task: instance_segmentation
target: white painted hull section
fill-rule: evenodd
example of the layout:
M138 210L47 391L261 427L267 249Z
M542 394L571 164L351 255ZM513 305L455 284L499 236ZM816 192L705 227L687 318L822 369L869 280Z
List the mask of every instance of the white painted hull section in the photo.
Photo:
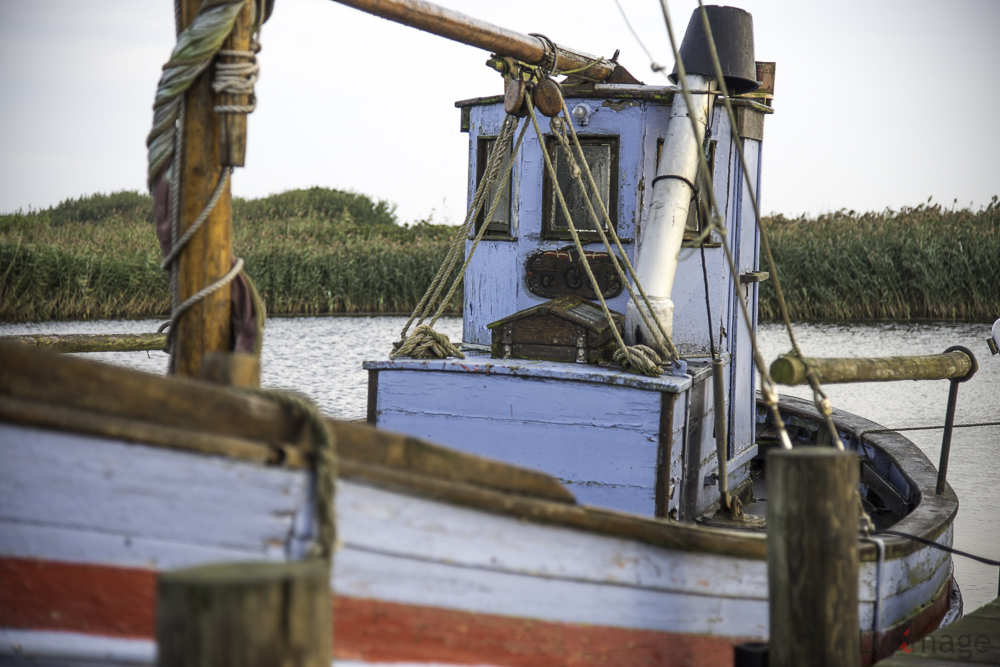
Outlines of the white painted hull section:
M333 585L338 596L552 622L734 638L767 638L768 632L766 561L664 549L632 540L530 522L399 493L348 480L339 481L336 504L340 546L334 558ZM224 560L278 560L299 558L309 534L309 485L306 473L86 436L0 424L0 557L160 570ZM952 574L948 554L926 547L902 559L886 562L882 571L880 626L890 627L941 588ZM876 563L860 564L861 628L872 628L876 598ZM148 649L148 643L108 639L123 658ZM85 664L103 644L91 636L79 643L78 663ZM54 646L73 642L61 633L49 633ZM951 544L951 527L938 540Z

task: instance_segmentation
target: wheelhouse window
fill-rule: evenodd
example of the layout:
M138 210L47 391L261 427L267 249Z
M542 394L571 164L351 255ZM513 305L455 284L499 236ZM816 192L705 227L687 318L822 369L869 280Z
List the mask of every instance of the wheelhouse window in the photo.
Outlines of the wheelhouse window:
M500 184L511 160L511 146L509 142L504 148L504 158L496 179L489 189L476 221L476 232L480 230L498 192L500 192L500 199L494 212L487 224L487 228L483 238L511 238L511 206L512 178L507 181L501 191ZM497 137L479 137L477 151L477 164L476 185L477 189L485 176L489 158L496 146Z
M602 228L606 231L607 227L591 185L583 173L584 190L572 175L570 162L555 137L548 137L546 146L555 168L557 181L575 226L584 241L600 240L596 227L587 205L589 197ZM618 193L618 165L619 145L618 136L581 136L580 141L583 154L597 187L596 192L607 209L612 225L617 225ZM554 239L572 239L569 225L546 168L543 179L543 237ZM578 157L574 147L574 157Z

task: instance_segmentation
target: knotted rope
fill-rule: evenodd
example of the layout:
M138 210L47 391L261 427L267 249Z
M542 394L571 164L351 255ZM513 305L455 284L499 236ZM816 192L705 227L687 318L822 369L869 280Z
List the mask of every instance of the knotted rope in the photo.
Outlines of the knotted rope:
M454 345L450 341L446 335L435 331L430 325L419 325L410 336L405 339L393 353L390 357L395 358L402 356L419 359L456 357L461 359L465 358L464 354Z
M249 103L245 105L216 105L213 110L217 113L242 114L248 114L254 111L256 106L256 99L254 87L259 78L260 66L256 59L256 55L261 49L259 42L252 40L250 51L231 50L225 49L218 52L218 56L233 58L243 58L248 62L216 63L215 79L212 85L213 91L218 94L239 95L249 95Z
M585 255L579 235L558 182L557 174L549 152L545 149L543 137L532 102L529 97L526 101L530 118L542 147L542 153L557 200L562 210L577 252L582 260L584 270L607 318L618 347L613 359L621 365L625 371L655 377L661 375L664 361L657 352L644 345L627 346L618 331L602 291ZM621 266L616 261L592 206L587 195L585 198L591 215L617 270L623 283L629 285ZM572 174L586 195L581 178L581 168L565 144L565 152L570 164ZM559 120L559 126L552 122L551 126L558 137L563 120L554 118L553 121ZM582 161L593 184L593 179L585 160ZM595 185L592 190L600 203L600 198ZM602 201L600 205L608 218ZM564 114L567 109L563 103ZM568 123L569 114L566 113Z

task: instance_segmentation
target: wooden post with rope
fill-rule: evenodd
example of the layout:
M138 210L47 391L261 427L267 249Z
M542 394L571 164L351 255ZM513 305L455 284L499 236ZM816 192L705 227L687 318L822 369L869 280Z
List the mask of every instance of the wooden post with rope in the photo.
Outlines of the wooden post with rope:
M183 235L203 211L224 174L224 161L220 145L221 126L226 121L213 110L219 99L211 87L215 67L209 67L199 75L185 95L185 111L180 159L181 167L181 184L178 236ZM230 188L228 184L203 226L191 238L178 260L178 277L179 297L182 302L225 276L232 266L232 217ZM230 287L228 283L195 304L183 315L176 326L175 369L177 376L199 377L204 354L229 352L231 336L230 311ZM246 43L231 48L248 49L252 6L248 0L236 20L235 37L246 36ZM182 29L192 22L202 4L202 0L182 0L180 4Z

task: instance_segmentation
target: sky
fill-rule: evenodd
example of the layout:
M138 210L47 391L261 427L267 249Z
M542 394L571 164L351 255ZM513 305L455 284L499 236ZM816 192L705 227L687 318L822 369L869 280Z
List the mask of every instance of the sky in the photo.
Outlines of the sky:
M861 211L914 206L931 198L942 205L979 208L1000 192L1000 87L995 84L1000 67L1000 3L996 0L880 0L824 2L805 0L746 0L738 5L754 16L757 61L776 61L775 114L766 118L761 196L764 213L817 214L846 208ZM250 117L247 165L234 175L234 194L248 198L317 185L359 192L395 203L400 220L460 223L465 211L467 135L460 132L456 100L502 93L502 78L484 65L488 53L385 21L329 0L276 0L274 14L262 30L257 110ZM154 89L174 43L173 3L168 0L0 0L0 212L46 207L90 193L145 189L145 138L151 126ZM608 57L620 48L620 62L645 83L664 84L612 0L443 0L446 6L523 33L543 33L562 45ZM620 0L627 17L657 62L673 65L660 6L655 0ZM683 33L697 0L669 0L674 29Z

